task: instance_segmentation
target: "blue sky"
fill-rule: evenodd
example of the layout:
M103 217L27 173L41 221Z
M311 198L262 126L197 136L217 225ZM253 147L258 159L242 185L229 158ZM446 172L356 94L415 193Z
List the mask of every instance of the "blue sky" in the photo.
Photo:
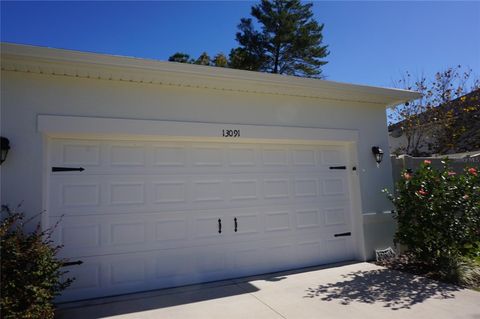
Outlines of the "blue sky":
M195 57L205 50L212 56L219 52L227 53L236 46L235 37L236 27L241 17L248 17L253 2L241 1L214 1L174 2L159 1L155 2L1 2L1 41L121 55L167 60L170 55L178 51L186 52ZM323 69L329 80L384 86L392 86L392 81L399 78L403 72L432 74L449 66L462 65L471 67L476 75L480 77L480 2L388 2L336 2L316 1L313 8L317 21L325 23L324 43L328 45L331 53L327 58L329 62Z

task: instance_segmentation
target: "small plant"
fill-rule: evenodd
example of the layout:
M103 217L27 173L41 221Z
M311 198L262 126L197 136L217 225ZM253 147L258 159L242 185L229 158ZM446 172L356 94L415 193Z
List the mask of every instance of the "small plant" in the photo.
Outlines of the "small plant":
M32 221L36 216L26 221L24 214L15 210L11 210L4 205L1 210L2 220L0 226L1 248L1 280L0 317L7 319L14 318L54 318L53 298L72 283L72 278L62 281L61 277L67 272L61 270L65 260L59 259L56 256L61 246L52 245L51 235L55 227L42 231L39 223L33 232L29 233L25 232L25 225Z
M443 169L439 170L433 168L430 161L426 160L415 173L404 170L401 180L397 184L396 193L392 194L385 190L395 206L395 217L398 223L398 227L395 237L395 242L407 247L408 252L414 261L437 271L441 278L452 281L457 281L459 268L465 274L467 264L461 262L466 259L473 260L479 252L480 224L480 174L475 167L466 168L462 174L457 174L450 169L447 161L443 162Z

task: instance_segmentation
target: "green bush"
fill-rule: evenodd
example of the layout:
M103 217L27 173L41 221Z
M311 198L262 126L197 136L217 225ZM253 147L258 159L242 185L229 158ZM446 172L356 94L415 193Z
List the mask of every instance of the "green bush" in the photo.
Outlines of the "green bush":
M463 174L457 174L450 169L447 162L443 162L443 169L438 170L431 167L431 162L426 160L415 173L404 171L401 180L397 183L395 194L388 193L389 198L395 205L395 217L398 223L398 227L395 237L395 242L406 246L409 253L415 261L427 265L443 274L446 278L455 276L454 272L461 259L465 257L473 259L479 250L480 226L480 179L478 170L474 168L465 168Z
M24 226L33 220L25 220L24 214L2 206L2 221L0 225L1 249L1 280L0 317L5 319L16 318L54 318L53 298L57 295L71 283L73 279L60 280L66 272L61 270L64 260L55 257L61 247L52 245L51 234L53 229L42 231L39 223L33 232L27 233Z

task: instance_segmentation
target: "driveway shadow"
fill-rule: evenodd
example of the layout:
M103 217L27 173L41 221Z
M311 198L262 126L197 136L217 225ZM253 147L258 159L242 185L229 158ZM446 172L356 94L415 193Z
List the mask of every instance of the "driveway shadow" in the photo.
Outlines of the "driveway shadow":
M226 283L218 282L218 283L194 285L135 294L101 298L83 301L61 304L57 310L55 316L56 319L94 319L107 317L126 316L130 315L134 318L144 318L143 312L211 300L252 293L258 291L258 288L250 284L245 284L241 287L233 282Z
M342 276L345 280L313 287L307 289L304 298L318 298L324 301L331 301L338 300L341 304L346 305L356 302L371 304L383 304L383 306L392 310L409 309L416 304L421 303L430 298L441 299L455 298L454 292L459 291L460 288L425 278L387 269L379 269L367 271L356 271Z

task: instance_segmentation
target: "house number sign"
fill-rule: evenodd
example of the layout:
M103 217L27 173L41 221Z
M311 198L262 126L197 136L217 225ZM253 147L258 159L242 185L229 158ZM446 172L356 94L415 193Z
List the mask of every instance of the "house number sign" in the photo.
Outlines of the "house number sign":
M240 130L238 129L223 129L222 132L222 136L225 137L231 137L236 138L240 137Z

